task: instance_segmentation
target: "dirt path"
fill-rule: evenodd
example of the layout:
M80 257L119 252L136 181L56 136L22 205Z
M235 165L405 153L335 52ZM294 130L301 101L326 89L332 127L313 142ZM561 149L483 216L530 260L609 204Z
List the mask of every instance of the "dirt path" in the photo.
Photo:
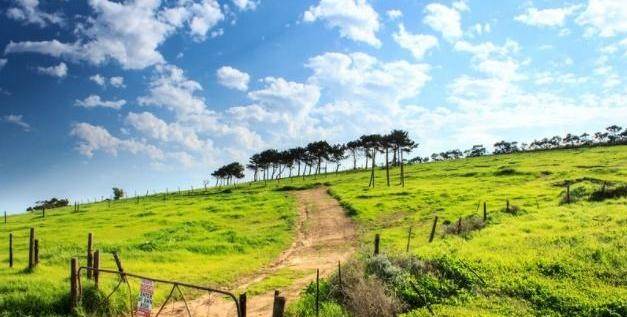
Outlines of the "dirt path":
M270 277L279 270L286 269L296 273L301 277L293 281L289 287L280 289L281 295L286 297L288 304L297 299L300 291L315 279L316 269L320 269L321 276L327 276L336 270L338 261L345 261L355 250L355 226L338 202L327 193L326 188L316 188L293 193L299 206L299 219L296 239L290 248L281 254L274 263L257 274L251 279L241 281L235 289L241 291L252 285ZM236 311L233 303L216 296L204 296L189 302L189 307L193 316L236 316ZM254 296L248 296L247 311L247 316L271 316L274 292L274 290ZM187 316L184 304L179 302L173 306L169 305L159 316Z

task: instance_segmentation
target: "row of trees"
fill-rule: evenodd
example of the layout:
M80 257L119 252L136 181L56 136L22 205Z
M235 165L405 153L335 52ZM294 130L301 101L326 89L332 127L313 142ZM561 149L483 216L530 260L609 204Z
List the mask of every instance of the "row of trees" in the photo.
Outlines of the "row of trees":
M66 199L64 199L52 198L48 200L38 201L36 202L35 206L29 207L28 206L27 211L31 211L56 208L68 206L70 200Z
M529 143L521 143L514 141L499 141L494 144L494 150L492 154L506 154L527 151L537 151L564 148L573 148L589 146L627 144L627 130L617 125L608 126L604 131L597 132L592 134L586 133L579 135L569 133L562 137L558 136L548 137L533 141ZM487 155L488 153L483 145L475 145L470 149L468 149L463 152L457 149L439 153L434 153L430 157L419 157L413 158L410 162L422 163L432 161L451 160L466 157L473 157Z
M363 169L370 169L369 187L375 187L375 169L377 165L377 157L380 153L385 156L383 160L386 173L386 184L391 185L389 166L400 166L399 184L404 186L404 156L419 145L409 138L408 132L401 130L394 130L385 135L377 134L363 135L358 139L342 144L329 144L326 140L309 143L304 147L296 147L280 151L276 149L269 149L253 155L245 167L253 172L253 181L279 180L285 177L296 177L326 173L328 164L335 164L335 173L339 172L343 160L352 159L352 170L358 169L358 161L363 158ZM569 133L563 137L555 136L526 143L503 141L495 142L492 154L505 154L523 151L531 151L601 145L608 145L627 144L627 130L613 124L602 131L591 134L585 133L578 135ZM431 161L453 160L468 157L475 157L489 155L488 150L480 144L463 151L456 149L433 154L429 157L415 157L407 162L412 163L423 163ZM244 168L240 163L234 162L224 166L212 173L216 180L216 185L223 184L230 184L233 178L239 179L244 177Z
M358 139L342 144L331 144L323 140L310 143L303 147L296 147L280 151L276 149L268 149L252 155L246 167L253 172L253 181L279 180L285 177L304 177L308 175L317 175L327 172L328 164L334 164L336 174L339 170L344 159L352 158L354 171L358 168L357 163L359 158L365 158L363 167L367 170L370 165L371 174L368 186L375 187L375 171L377 159L377 154L385 154L386 181L389 187L391 183L389 170L390 166L400 166L400 184L404 186L404 178L403 159L404 154L417 147L417 144L408 137L408 132L400 130L393 130L389 134L383 135L377 134L363 135ZM227 172L229 168L240 164L232 163L224 166L212 173L217 180L217 184L224 178L234 174Z

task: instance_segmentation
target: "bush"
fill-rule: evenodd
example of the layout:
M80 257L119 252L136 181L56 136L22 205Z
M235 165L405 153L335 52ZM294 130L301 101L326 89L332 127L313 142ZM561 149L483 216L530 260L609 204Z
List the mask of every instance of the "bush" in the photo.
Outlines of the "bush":
M449 222L445 226L444 233L450 235L460 235L465 236L469 233L473 231L481 229L485 226L485 222L480 218L475 215L471 215L464 218L459 218L459 220L453 223Z
M115 187L113 188L112 188L114 196L114 200L118 200L124 197L125 195L124 190L120 188Z

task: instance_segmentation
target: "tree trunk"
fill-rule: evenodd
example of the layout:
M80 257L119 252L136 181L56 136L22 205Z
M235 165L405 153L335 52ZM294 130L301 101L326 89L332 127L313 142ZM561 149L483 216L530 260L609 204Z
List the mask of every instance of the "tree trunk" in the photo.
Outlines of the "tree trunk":
M390 148L386 147L386 151L385 153L386 155L385 157L386 171L387 185L389 188L390 184L389 167L389 160L388 155L389 149Z
M372 156L371 173L371 180L369 186L370 188L370 184L374 189L375 183L375 170L376 162L375 164L376 154L376 148L373 148Z
M404 169L403 158L402 149L399 153L400 159L400 165L401 183L402 187L404 187Z
M356 155L355 151L352 151L353 159L353 170L356 170Z

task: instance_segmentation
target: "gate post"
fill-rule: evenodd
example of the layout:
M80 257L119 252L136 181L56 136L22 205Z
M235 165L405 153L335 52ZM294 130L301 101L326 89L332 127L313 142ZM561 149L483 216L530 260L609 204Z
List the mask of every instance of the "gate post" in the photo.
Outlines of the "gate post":
M31 227L30 229L29 244L29 256L28 269L31 270L34 268L34 243L35 229Z
M88 233L87 248L87 267L93 267L93 258L92 243L92 239L93 237L91 232ZM87 270L87 279L91 279L92 275L93 272L91 270Z
M272 317L283 317L284 315L284 310L286 301L285 297L281 296L276 296L275 298L274 296L273 310Z
M247 298L246 293L242 293L239 297L240 315L240 317L246 317L246 306Z
M99 285L99 261L100 263L99 254L99 250L96 250L94 253L93 262L93 266L95 270L94 269L93 274L92 276L94 280L95 288L98 289Z
M78 303L78 274L77 261L76 257L71 259L70 268L70 313L72 313L76 307Z

